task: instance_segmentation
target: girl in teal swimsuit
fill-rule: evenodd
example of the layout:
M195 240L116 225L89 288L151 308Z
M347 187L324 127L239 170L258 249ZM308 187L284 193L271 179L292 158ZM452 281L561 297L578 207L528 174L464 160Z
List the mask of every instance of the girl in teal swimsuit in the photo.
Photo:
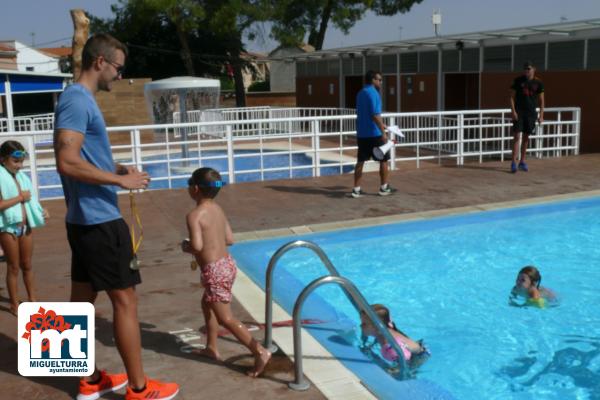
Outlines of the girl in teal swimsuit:
M0 244L6 257L7 265L7 275L6 280L10 301L10 312L16 315L19 303L18 288L18 281L19 269L21 270L29 301L37 301L31 260L32 256L33 244L31 228L42 226L48 216L47 211L43 209L31 192L31 182L28 176L20 171L23 167L24 160L27 154L21 144L16 141L6 141L0 147Z

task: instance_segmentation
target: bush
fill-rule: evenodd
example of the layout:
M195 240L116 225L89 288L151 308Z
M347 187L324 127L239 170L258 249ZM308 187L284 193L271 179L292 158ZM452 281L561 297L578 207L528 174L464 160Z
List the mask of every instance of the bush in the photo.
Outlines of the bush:
M257 81L251 84L248 89L248 92L269 92L270 90L270 81L266 80L268 81Z

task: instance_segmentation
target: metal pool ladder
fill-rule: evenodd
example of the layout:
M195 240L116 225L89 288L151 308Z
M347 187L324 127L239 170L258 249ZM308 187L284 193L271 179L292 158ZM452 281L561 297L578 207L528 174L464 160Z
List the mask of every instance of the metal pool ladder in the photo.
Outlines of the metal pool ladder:
M294 305L293 314L293 330L294 352L295 380L287 385L292 389L301 391L310 388L310 383L304 379L302 361L301 316L302 307L307 297L318 287L330 283L337 283L357 310L365 313L379 332L391 346L398 356L398 363L400 367L400 379L407 379L408 371L402 350L388 330L373 311L364 297L351 281L341 276L323 250L314 242L299 240L285 244L279 248L271 258L266 273L265 335L264 346L272 352L277 351L277 347L272 342L272 303L273 271L279 259L287 252L293 249L302 247L310 249L317 254L330 273L316 279L306 286L299 295Z

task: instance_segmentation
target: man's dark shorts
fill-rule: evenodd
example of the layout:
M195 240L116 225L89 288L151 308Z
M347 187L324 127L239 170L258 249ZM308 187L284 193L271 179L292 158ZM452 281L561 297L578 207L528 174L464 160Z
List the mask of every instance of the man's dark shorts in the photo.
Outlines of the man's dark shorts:
M129 267L133 257L132 240L126 223L123 218L95 225L80 225L67 223L67 236L72 252L71 279L76 282L89 282L95 291L118 289L124 289L141 283L140 272Z
M534 134L535 130L535 126L537 119L537 114L527 115L523 115L519 114L518 119L519 120L513 121L513 135L521 132L525 135L530 136L528 135Z
M358 149L357 156L357 162L364 162L370 160L371 158L375 159L373 156L373 149L380 146L384 144L382 136L377 137L361 138L357 138ZM389 161L391 152L387 152L384 156L383 160L375 160L378 161Z

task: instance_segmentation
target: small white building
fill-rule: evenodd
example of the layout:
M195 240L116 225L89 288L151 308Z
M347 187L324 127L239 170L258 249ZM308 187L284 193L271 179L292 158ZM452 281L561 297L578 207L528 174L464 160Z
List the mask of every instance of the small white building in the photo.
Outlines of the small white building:
M15 40L5 40L0 42L0 46L3 48L12 49L16 54L16 60L17 70L23 72L33 72L45 74L49 74L60 73L59 58L51 56Z
M272 51L269 55L270 58L278 58L275 60L271 60L270 81L270 90L273 92L296 92L296 65L292 60L278 59L293 55L298 55L315 51L313 46L306 44L300 46L288 47L281 46Z

